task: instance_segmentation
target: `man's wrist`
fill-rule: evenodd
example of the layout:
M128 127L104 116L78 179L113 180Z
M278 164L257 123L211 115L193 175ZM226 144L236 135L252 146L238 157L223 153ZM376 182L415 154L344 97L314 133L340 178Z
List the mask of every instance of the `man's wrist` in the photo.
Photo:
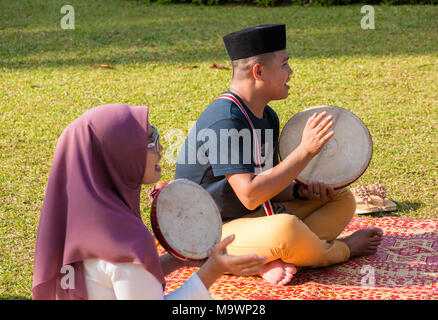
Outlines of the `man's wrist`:
M296 150L301 154L303 158L312 159L316 154L313 153L309 151L301 144L294 150Z
M302 185L298 183L295 183L293 187L293 195L295 199L303 200L307 200L308 199L300 195L299 190L300 186Z

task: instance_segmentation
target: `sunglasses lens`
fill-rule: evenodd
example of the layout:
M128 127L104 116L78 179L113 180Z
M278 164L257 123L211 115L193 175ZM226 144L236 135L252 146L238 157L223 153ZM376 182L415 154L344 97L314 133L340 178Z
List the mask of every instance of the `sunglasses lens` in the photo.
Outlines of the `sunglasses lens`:
M155 149L156 152L158 153L159 150L158 143L159 136L157 128L154 126L152 126L154 130L153 134L152 136Z

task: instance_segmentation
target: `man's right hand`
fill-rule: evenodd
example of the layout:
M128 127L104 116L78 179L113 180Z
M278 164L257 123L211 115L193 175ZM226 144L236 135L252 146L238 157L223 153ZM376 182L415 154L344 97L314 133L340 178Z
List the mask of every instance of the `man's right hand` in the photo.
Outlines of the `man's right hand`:
M316 113L309 118L303 131L300 147L306 151L313 156L317 155L322 149L325 143L334 135L334 131L328 131L333 127L332 115L326 117L327 112L323 112L320 114ZM326 118L322 120L325 116Z
M330 116L322 120L328 113L324 112L319 115L315 113L308 121L304 129L301 144L283 160L278 165L271 169L269 174L256 175L255 173L238 173L225 175L230 185L241 202L247 209L252 210L277 195L288 187L291 183L306 166L310 162L314 156L320 152L326 142L333 136L334 132L329 130L333 126L332 117Z

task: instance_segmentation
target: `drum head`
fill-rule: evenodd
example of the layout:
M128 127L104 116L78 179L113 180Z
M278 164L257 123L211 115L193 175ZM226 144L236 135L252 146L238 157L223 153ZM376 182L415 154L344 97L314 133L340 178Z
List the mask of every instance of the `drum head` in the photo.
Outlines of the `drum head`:
M199 185L189 180L183 179L177 179L166 185L154 199L156 203L155 214L156 222L152 221L152 225L157 238L165 249L177 257L184 260L201 260L206 258L209 250L221 239L222 229L222 221L219 210L214 200L208 192Z
M283 160L294 150L301 144L302 133L309 117L315 113L320 113L326 111L328 115L333 115L333 126L334 134L330 140L326 143L320 153L313 158L302 172L296 178L297 181L307 185L310 181L319 181L324 183L337 189L344 187L352 183L360 177L366 170L371 160L373 148L371 136L367 128L361 120L351 112L339 107L333 106L317 106L305 110L298 113L287 122L283 129L280 137L279 148L280 158Z

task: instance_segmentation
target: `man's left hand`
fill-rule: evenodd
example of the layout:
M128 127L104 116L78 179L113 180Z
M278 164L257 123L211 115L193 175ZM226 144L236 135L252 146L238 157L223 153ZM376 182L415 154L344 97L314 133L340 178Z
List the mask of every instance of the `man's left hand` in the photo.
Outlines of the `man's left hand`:
M325 201L329 199L333 199L334 193L334 188L329 186L327 186L322 182L311 182L306 186L301 184L299 188L298 187L298 192L301 196L306 198L310 200L318 200Z

